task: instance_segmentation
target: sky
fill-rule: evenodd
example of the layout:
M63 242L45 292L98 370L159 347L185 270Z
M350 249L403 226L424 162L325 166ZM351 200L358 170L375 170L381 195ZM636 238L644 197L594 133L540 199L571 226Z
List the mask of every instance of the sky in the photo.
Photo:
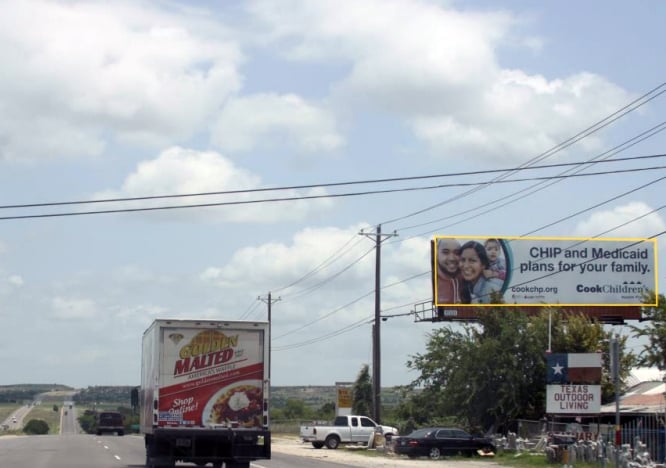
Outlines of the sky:
M0 383L58 383L80 388L96 385L139 385L141 336L155 318L266 320L272 295L272 385L327 385L354 380L363 365L372 363L375 272L375 231L380 224L384 236L381 251L381 385L406 385L418 376L405 365L412 355L424 352L429 334L445 324L415 321L413 311L432 300L428 244L434 235L479 236L576 236L651 237L665 231L663 159L658 158L576 167L580 174L605 171L605 175L568 177L530 191L535 180L488 183L504 173L478 173L536 164L578 163L594 159L638 157L665 153L666 65L663 59L665 3L659 0L570 2L366 0L344 3L330 0L220 2L3 1L0 20L0 321L2 325ZM511 172L509 180L554 176L567 167ZM665 235L657 239L662 253Z

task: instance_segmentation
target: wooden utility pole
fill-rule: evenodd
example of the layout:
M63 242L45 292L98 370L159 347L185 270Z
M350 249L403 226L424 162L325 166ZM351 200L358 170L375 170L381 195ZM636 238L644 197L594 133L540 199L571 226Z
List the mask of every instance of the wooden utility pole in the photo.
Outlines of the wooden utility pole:
M272 356L271 352L272 344L271 346L272 336L271 330L272 326L272 304L281 300L281 298L272 299L271 292L269 292L266 298L259 296L257 299L267 304L267 318L269 327L268 328L268 353L269 357L268 370L268 377L270 381L271 375L271 370Z
M375 313L372 331L373 352L372 375L373 403L373 418L379 425L381 422L381 335L380 329L381 317L381 298L380 294L381 284L381 243L387 238L398 235L395 231L391 234L382 234L381 229L381 225L378 225L375 233L365 233L363 230L359 233L369 238L374 237L375 241L376 251L375 280Z

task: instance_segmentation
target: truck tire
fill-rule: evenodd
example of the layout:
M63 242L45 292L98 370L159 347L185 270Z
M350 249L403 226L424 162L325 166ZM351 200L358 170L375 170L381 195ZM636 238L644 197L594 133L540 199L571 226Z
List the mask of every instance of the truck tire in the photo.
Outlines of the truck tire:
M338 436L335 435L331 435L326 438L325 443L325 444L328 449L336 449L338 448L340 444L340 440Z
M314 442L312 442L312 446L316 449L320 449L324 446L324 442L318 441Z

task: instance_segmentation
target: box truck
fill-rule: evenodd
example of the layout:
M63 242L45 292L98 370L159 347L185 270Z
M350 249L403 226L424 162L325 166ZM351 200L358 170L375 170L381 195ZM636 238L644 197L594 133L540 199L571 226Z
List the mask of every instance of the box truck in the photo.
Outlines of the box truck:
M142 346L142 371L140 394L140 428L145 437L146 467L161 468L173 467L177 461L193 463L199 466L210 464L217 468L249 468L251 461L271 458L271 436L269 428L269 322L206 320L158 319L144 332Z

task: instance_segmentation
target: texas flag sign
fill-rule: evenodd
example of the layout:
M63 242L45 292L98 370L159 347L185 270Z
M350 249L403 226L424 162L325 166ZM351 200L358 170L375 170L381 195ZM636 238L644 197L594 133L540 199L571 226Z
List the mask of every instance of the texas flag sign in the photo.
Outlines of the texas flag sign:
M547 354L547 376L546 399L546 411L550 414L598 414L600 410L601 394L601 369L602 362L600 353L563 353L559 354Z
M547 384L584 384L599 385L601 381L602 362L600 353L557 353L553 354L547 354Z

